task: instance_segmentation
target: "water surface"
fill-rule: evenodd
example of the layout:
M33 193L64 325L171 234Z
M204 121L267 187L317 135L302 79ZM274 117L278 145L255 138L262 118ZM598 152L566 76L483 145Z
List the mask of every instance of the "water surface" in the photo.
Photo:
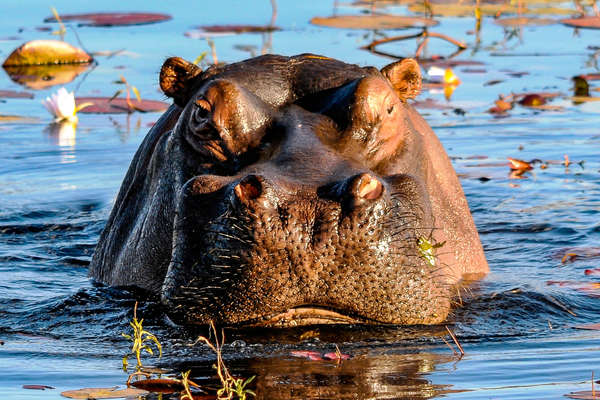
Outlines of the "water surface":
M319 329L317 337L301 341L300 336L308 330L229 332L225 355L236 375L256 376L258 398L447 398L559 398L572 390L589 390L591 373L599 364L600 332L573 329L574 325L600 322L599 290L577 290L599 280L583 271L599 266L600 212L599 103L575 104L564 96L550 103L563 107L558 111L539 111L518 106L502 119L486 112L500 93L555 92L570 96L573 75L597 72L596 60L600 31L580 30L557 25L510 30L485 17L476 51L475 18L445 18L435 30L465 41L471 46L455 59L478 63L453 68L462 81L448 102L441 93L425 90L418 100L432 98L445 108L420 108L453 159L475 219L492 272L467 293L449 321L467 353L459 358L444 344L445 327ZM190 346L200 332L169 325L155 300L135 291L94 286L87 276L87 265L130 159L158 114L107 115L81 115L75 136L62 136L48 128L51 118L40 102L58 87L35 91L23 88L4 75L0 76L0 89L30 91L35 99L2 99L0 114L25 116L31 119L0 123L0 341L0 393L11 399L60 399L60 390L122 385L127 377L119 368L129 345L119 334L127 329L136 299L147 328L159 336L165 347L165 358L148 362L181 371L191 368L198 382L214 382L213 355L204 346ZM26 40L52 38L50 32L37 30L54 5L62 14L97 11L150 11L171 13L173 20L153 25L106 28L68 26L66 40L76 45L75 31L88 52L126 50L111 57L97 56L97 65L65 86L80 96L110 96L120 87L112 82L122 75L148 99L165 99L158 89L158 72L165 57L177 55L192 60L209 49L206 41L183 36L196 25L269 23L272 14L269 2L230 1L161 3L106 1L99 3L29 1L25 12L22 3L3 4L3 23L0 27L0 59ZM364 8L325 2L285 2L279 3L276 25L283 29L270 35L246 34L213 38L219 61L234 62L265 51L287 55L311 51L362 65L384 66L392 60L360 49L374 38L400 32L332 29L309 25L310 17L365 12ZM290 356L293 350L333 351L336 344L353 358L342 363L306 360ZM506 157L544 160L549 165L516 179L509 177ZM404 57L415 53L415 41L384 45L381 49ZM432 40L427 54L450 54L453 48ZM49 384L57 389L42 391L22 389L23 384ZM568 251L581 255L572 262L560 262ZM387 7L388 12L407 14L407 7ZM561 165L565 155L584 164ZM573 9L571 3L555 5Z

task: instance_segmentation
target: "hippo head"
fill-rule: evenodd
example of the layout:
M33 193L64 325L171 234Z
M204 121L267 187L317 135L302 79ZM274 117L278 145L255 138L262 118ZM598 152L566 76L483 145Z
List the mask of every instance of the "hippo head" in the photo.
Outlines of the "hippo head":
M467 275L485 273L488 267L462 190L446 154L432 131L407 101L417 95L421 85L420 68L414 60L406 59L380 69L364 68L317 55L307 54L291 57L269 55L204 70L179 58L170 58L162 65L160 87L175 102L145 138L133 161L92 260L91 276L110 285L136 285L158 293L172 319L178 323L267 326L287 326L328 323L406 324L437 324L448 316L456 283Z

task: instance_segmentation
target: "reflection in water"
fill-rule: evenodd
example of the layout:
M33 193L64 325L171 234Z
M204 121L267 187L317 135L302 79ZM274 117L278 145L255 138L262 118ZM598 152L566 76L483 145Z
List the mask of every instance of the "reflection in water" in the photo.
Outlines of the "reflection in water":
M35 90L40 90L57 85L63 85L74 80L80 74L86 70L92 64L59 64L61 65L18 66L4 67L5 71L13 81L19 84Z
M76 157L74 151L76 140L76 133L77 123L70 121L53 122L47 126L44 131L51 139L53 143L61 148L61 158L60 163L63 164L76 162Z
M270 399L274 400L293 399L394 399L402 398L426 399L457 391L451 389L449 385L435 385L425 375L435 370L437 365L453 361L452 356L429 353L397 354L391 353L379 354L364 354L339 363L335 361L313 361L290 357L260 357L243 361L243 365L232 363L233 374L243 376L256 376L254 384L258 399ZM204 369L208 367L193 368L193 375L205 376L214 374Z

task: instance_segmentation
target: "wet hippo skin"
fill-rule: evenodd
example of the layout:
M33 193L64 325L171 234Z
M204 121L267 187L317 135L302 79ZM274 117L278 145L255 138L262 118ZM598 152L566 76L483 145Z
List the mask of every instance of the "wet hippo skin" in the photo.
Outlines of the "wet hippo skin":
M466 277L486 274L488 266L460 184L440 141L409 102L421 90L420 68L414 60L405 59L382 68L360 67L318 55L306 54L290 57L268 55L205 70L177 57L166 60L160 73L160 87L174 102L147 135L133 159L89 267L92 278L110 285L135 285L159 294L172 320L185 324L285 326L326 323L427 324L441 323L449 313L457 282Z

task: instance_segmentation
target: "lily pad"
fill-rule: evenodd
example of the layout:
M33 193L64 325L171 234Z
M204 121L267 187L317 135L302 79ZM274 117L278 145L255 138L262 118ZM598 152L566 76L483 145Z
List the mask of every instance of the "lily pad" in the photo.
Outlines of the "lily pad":
M600 17L596 16L583 16L585 17L576 18L564 19L560 21L564 25L577 28L592 29L600 29Z
M34 98L34 97L33 93L20 91L6 90L0 90L0 98L25 98L30 99Z
M100 114L114 114L131 113L136 111L145 112L164 112L169 106L169 104L165 102L153 100L145 100L137 101L136 99L130 100L131 104L134 108L129 107L125 98L116 98L112 100L110 97L78 97L76 100L76 104L91 103L93 104L79 111L79 113Z
M438 21L429 18L389 15L340 15L329 17L314 17L309 21L314 25L324 26L336 28L349 29L398 29L415 28L430 27L438 25Z
M21 85L35 90L39 90L58 85L63 85L74 80L77 76L88 68L91 64L65 64L63 65L49 65L27 66L4 67L5 71L13 81Z
M198 26L193 30L185 32L184 36L196 39L202 39L208 37L232 35L246 33L266 33L280 30L280 28L270 25L212 25L208 26Z
M75 399L107 399L131 397L144 395L149 393L147 391L135 388L120 389L114 388L85 388L83 389L65 391L61 393L62 396Z
M79 26L90 26L101 27L122 26L139 25L155 23L165 21L172 19L171 15L158 13L145 13L129 12L125 13L117 12L112 13L90 13L74 14L60 15L61 21L77 21ZM44 19L44 22L57 22L56 17L52 16Z
M597 400L600 396L600 392L596 391L575 391L577 392L572 392L568 394L565 394L565 397L573 399L590 400Z
M558 22L558 21L554 19L542 18L518 17L511 18L496 19L495 23L501 26L509 27L524 26L545 26L554 24Z
M3 67L42 65L69 64L74 64L89 63L93 61L93 58L83 50L61 41L53 40L34 40L25 43L13 51L3 63Z

